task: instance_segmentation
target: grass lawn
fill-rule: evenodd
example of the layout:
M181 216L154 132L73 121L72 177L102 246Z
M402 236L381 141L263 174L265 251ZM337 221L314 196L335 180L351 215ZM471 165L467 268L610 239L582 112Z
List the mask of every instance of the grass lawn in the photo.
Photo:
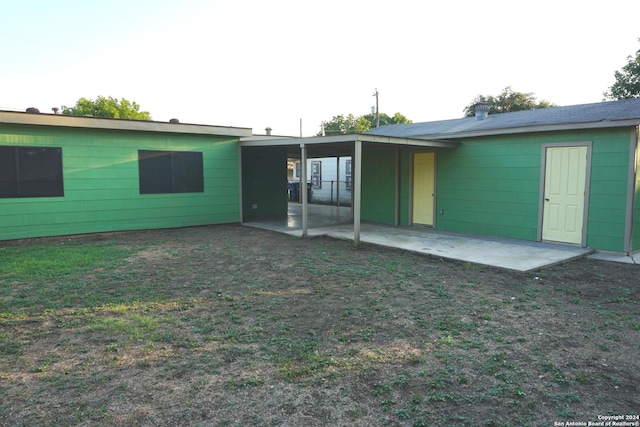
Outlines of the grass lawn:
M320 238L301 239L236 225L52 238L0 243L0 426L130 425L167 426L553 426L561 423L597 421L599 416L628 415L631 423L640 411L640 266L583 259L533 272L521 273L365 245L354 250L351 242Z

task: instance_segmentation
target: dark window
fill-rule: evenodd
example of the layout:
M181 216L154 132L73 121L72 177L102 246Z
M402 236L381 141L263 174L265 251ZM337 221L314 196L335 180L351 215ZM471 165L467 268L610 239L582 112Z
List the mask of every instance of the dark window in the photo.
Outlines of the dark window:
M183 152L161 151L139 150L139 176L140 194L204 192L203 175L203 158L201 152Z
M41 197L64 197L63 173L62 168L62 149L58 147L34 147L0 146L0 198Z

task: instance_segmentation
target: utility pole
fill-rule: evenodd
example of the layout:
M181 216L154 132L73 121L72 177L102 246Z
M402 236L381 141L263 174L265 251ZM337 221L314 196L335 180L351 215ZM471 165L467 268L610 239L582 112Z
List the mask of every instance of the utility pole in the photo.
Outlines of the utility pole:
M377 89L376 87L374 95L376 99L375 114L376 125L375 126L376 128L379 127L380 116L379 115L379 110L378 97L379 93Z

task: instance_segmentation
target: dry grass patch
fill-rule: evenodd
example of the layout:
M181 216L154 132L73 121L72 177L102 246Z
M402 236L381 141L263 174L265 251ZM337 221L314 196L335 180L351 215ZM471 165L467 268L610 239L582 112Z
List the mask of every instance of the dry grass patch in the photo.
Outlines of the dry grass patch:
M322 425L355 426L386 425L550 426L555 421L589 421L601 415L638 413L640 326L638 267L584 259L530 273L517 273L368 246L353 250L350 243L323 238L301 239L240 226L217 226L0 243L0 415L3 425L259 425ZM79 262L56 262L73 257Z

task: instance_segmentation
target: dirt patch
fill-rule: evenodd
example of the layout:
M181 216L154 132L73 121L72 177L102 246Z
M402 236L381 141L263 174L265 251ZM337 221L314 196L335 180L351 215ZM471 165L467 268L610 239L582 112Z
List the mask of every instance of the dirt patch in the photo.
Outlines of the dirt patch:
M350 242L321 238L302 239L234 225L42 239L1 244L3 257L15 248L35 244L112 245L130 252L111 264L45 280L11 280L20 290L3 281L2 299L12 308L0 313L0 425L324 425L355 426L386 425L551 426L557 423L597 421L599 416L630 415L629 422L637 422L640 376L640 266L582 259L525 274L365 245L355 250Z

